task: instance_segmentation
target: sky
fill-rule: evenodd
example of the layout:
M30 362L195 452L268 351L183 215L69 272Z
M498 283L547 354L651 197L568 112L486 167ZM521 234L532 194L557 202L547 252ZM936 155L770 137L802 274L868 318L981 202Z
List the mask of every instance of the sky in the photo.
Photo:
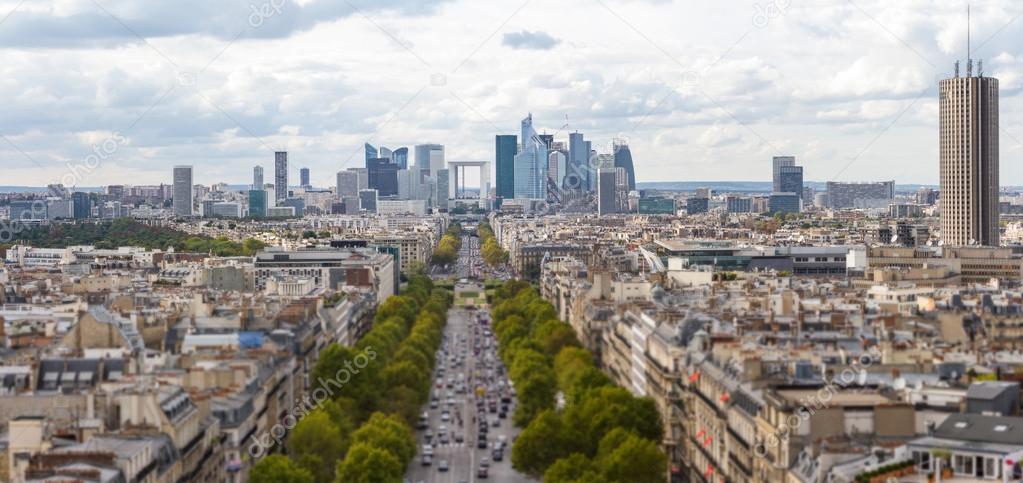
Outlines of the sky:
M195 183L250 184L253 165L263 165L269 182L275 150L289 151L290 177L297 183L299 167L311 168L313 185L331 186L338 170L363 165L363 142L393 148L425 143L445 144L448 160L494 160L494 134L516 134L521 119L532 111L536 128L566 139L569 132L581 131L599 152L608 152L615 137L629 141L639 181L770 180L773 155L795 155L808 181L893 179L900 183L938 183L937 80L952 74L954 60L967 58L966 2L955 0L754 0L556 0L0 0L0 103L0 185L170 184L173 164L193 164ZM984 60L984 72L1000 80L1001 184L1023 186L1023 19L1023 1L977 0L972 3L971 57Z

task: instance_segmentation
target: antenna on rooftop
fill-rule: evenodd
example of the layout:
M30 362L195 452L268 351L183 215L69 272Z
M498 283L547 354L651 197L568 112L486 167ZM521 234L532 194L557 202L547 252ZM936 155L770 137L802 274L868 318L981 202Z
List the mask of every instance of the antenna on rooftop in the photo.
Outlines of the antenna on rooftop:
M973 65L972 60L972 56L970 42L970 6L968 3L967 10L967 77L972 77L972 69Z

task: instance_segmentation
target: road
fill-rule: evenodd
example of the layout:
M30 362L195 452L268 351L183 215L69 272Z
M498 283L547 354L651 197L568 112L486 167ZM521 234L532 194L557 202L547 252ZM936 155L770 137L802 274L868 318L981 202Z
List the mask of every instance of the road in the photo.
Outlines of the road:
M422 408L426 415L427 429L417 429L416 434L418 443L417 454L407 471L405 480L412 483L423 482L445 483L486 481L505 482L529 482L536 481L513 470L510 463L511 443L519 432L511 423L515 402L505 373L496 353L496 342L488 326L478 321L478 317L490 321L489 313L485 309L471 310L456 306L450 310L442 344L439 351L431 391L431 402ZM489 426L485 436L487 449L477 448L480 418L486 418ZM424 445L430 432L433 455L429 466L423 466ZM502 461L494 461L494 444L503 438L507 442ZM500 418L500 394L511 397L505 418ZM481 387L483 410L479 411L473 385ZM487 478L477 477L480 466L489 462ZM447 443L440 441L440 431L446 431L449 436ZM439 471L441 460L449 464L449 471ZM493 399L497 412L489 413L489 403ZM443 417L445 410L449 415L446 421ZM479 293L483 294L483 286L478 286ZM458 442L456 434L462 437L463 442ZM478 345L480 354L474 353Z

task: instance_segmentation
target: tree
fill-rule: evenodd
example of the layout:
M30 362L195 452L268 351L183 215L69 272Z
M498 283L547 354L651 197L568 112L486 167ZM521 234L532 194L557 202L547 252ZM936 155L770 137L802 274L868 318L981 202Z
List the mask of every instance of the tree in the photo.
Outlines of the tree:
M416 448L415 438L410 427L395 415L388 416L378 412L372 415L366 423L352 434L352 440L354 444L365 443L378 448L386 449L401 461L410 461L415 454Z
M300 420L289 436L287 444L291 456L302 468L306 470L318 481L329 481L333 480L336 463L345 455L349 441L346 435L342 434L327 412L318 408Z
M544 472L543 481L547 483L593 483L605 481L594 463L584 455L580 453L574 453L566 458L559 459Z
M602 453L596 461L596 465L600 468L602 475L609 481L636 483L657 483L665 481L667 460L665 454L658 449L657 444L650 440L642 438L618 429L608 434L604 439L612 438L615 444L606 444L603 439L600 445Z
M401 481L404 470L404 465L395 455L384 449L365 443L358 443L352 446L344 460L337 467L335 483L367 483L396 482Z
M547 366L542 366L515 381L519 401L515 411L513 419L515 424L521 427L527 425L536 415L545 410L554 408L556 391L556 379L552 369Z
M256 463L250 473L250 483L314 483L313 476L306 470L300 467L284 456L280 455L269 455Z
M520 434L513 444L511 454L513 467L519 471L538 478L556 461L573 453L579 436L573 429L565 426L560 418L555 412L548 410L538 414Z
M652 400L648 398L637 398L623 388L612 386L604 386L586 391L577 402L568 406L564 414L566 425L579 429L584 435L583 440L587 446L585 454L594 455L597 449L596 443L617 427L634 433L643 438L659 442L663 435L663 428L661 423L660 414Z

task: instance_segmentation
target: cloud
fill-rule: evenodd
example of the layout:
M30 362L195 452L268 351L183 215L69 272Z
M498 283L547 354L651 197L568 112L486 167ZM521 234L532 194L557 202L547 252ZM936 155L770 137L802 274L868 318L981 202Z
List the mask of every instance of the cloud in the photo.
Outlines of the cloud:
M549 50L558 45L561 41L542 31L535 31L521 30L523 31L505 33L503 39L503 45L516 49L531 50Z

